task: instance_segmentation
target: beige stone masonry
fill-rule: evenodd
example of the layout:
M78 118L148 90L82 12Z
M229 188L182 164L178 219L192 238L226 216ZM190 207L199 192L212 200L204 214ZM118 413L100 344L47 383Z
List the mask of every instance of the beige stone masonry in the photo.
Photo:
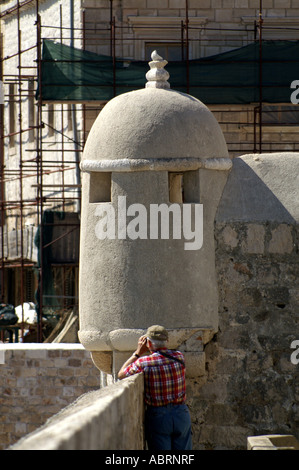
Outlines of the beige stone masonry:
M71 403L84 393L97 390L106 382L104 375L100 373L93 363L89 353L79 344L54 343L48 344L0 344L0 414L1 418L0 433L0 449L3 450L25 435L35 430L49 418Z
M292 435L264 435L262 436L251 436L247 438L247 449L250 450L299 450L299 443L297 439Z
M143 420L144 410L143 381L143 374L138 375L128 378L108 387L83 395L76 401L49 420L46 424L35 432L21 440L10 450L142 450L144 446Z
M293 249L293 241L291 231L291 227L284 224L280 224L272 233L272 238L269 244L269 253L276 253L278 254L291 253Z

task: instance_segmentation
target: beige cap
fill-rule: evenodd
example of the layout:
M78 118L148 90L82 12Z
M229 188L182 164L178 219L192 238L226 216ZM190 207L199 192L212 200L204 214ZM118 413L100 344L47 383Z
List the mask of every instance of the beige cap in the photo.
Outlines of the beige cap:
M151 340L157 340L164 341L168 340L168 333L166 329L162 326L158 325L154 325L150 327L149 327L146 333L146 336Z

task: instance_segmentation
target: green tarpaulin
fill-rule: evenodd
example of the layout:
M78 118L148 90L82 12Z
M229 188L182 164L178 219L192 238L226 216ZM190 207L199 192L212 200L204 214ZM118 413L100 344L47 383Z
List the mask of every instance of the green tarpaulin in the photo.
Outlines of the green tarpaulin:
M207 104L242 104L258 102L260 98L260 71L262 72L262 101L272 103L289 103L291 92L290 85L292 81L299 80L299 41L262 41L262 69L260 70L260 45L258 41L246 46L224 53L204 58L189 61L189 93ZM77 49L48 40L43 40L41 83L37 94L41 93L43 101L108 101L116 95L136 89L144 88L146 81L145 75L149 69L147 62L116 58L114 68L112 58ZM187 67L186 62L173 62L168 64L166 68L170 74L170 80L171 88L180 91L187 92Z

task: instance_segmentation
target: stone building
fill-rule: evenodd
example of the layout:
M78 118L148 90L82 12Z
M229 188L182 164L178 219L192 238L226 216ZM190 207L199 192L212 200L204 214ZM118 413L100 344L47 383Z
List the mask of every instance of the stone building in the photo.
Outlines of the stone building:
M130 60L148 61L153 48L171 62L182 57L192 60L234 50L258 40L261 23L264 39L298 40L299 11L292 0L281 2L270 0L264 3L262 12L256 0L205 0L199 9L196 1L158 0L89 1L61 2L52 0L10 1L1 3L2 58L5 105L0 105L3 116L1 158L2 166L1 283L3 301L17 304L27 301L35 301L34 292L38 285L32 271L38 260L40 246L52 247L45 260L50 262L39 267L44 285L43 299L62 298L64 303L49 305L55 311L75 306L78 295L78 229L81 211L81 175L78 171L82 150L90 130L105 101L35 100L38 74L36 66L40 64L41 38L98 54ZM298 153L298 130L297 107L287 100L277 103L262 103L262 135L258 125L260 104L258 100L248 104L206 103L220 125L233 163L209 230L214 239L215 283L218 299L212 331L196 349L195 356L201 358L198 376L188 378L188 401L192 415L195 449L243 449L248 435L266 433L298 434L298 371L296 349L298 328ZM45 231L43 244L36 247L33 240L39 227L53 227L53 232ZM131 328L128 315L121 329ZM185 350L192 352L192 341L186 341ZM189 327L199 326L194 315ZM289 84L299 76L286 75ZM47 291L45 274L51 273ZM109 89L113 95L113 82L109 81Z

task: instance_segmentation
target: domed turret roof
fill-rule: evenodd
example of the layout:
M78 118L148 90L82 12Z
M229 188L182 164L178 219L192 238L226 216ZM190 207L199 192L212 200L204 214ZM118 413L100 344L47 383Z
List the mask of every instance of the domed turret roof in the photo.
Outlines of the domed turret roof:
M147 75L148 81L145 88L119 95L108 102L98 116L90 132L82 159L97 160L144 159L172 159L191 158L195 159L228 158L228 153L226 143L220 127L211 111L199 100L189 95L169 89L168 74L164 69L165 61L154 52L152 56L153 60L150 64L151 68Z

